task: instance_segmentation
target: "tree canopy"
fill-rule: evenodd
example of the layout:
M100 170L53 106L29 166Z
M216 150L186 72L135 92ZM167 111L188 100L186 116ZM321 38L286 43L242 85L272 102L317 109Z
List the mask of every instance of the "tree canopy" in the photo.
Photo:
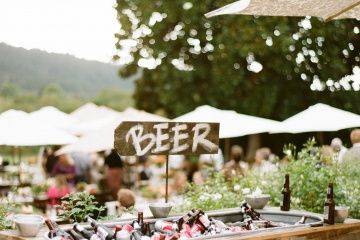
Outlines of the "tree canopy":
M360 113L359 96L360 82L349 75L354 71L360 71L359 66L359 20L339 20L326 23L316 18L258 17L237 15L233 16L222 16L206 19L203 14L232 1L159 0L155 1L143 0L118 0L116 7L121 27L116 35L118 41L116 45L118 52L113 58L126 66L119 71L123 78L136 72L140 68L144 72L136 83L135 100L137 107L152 112L162 109L171 117L187 112L200 105L206 104L225 109L232 109L239 112L282 120L312 104L321 102L355 112Z

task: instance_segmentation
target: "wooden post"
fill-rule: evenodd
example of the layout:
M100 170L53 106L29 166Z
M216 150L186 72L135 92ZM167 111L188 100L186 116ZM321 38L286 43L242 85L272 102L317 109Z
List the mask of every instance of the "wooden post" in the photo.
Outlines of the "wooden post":
M168 201L168 181L169 175L168 171L169 165L168 167L169 163L169 156L166 156L166 182L165 197L165 203L169 202Z
M225 138L224 141L225 139L225 144L224 148L225 154L224 152L225 161L229 161L230 159L230 138Z

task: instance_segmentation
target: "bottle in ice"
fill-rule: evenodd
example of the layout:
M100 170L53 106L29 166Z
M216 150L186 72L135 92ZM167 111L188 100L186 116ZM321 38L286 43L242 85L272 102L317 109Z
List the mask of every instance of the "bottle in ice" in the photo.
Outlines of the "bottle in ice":
M260 213L259 213L252 209L252 208L247 202L243 202L241 206L241 211L249 216L253 220L260 220Z
M324 223L328 224L332 224L331 225L335 223L335 203L334 198L333 183L329 183L327 191L327 198L324 204Z
M290 211L291 196L290 183L289 174L286 174L285 177L285 182L283 188L281 192L283 196L283 201L281 207L280 206L281 211Z
M72 236L74 240L86 240L88 239L84 237L78 233L73 229L69 230L70 235Z
M85 238L91 240L100 240L99 236L93 232L90 231L86 229L78 223L75 223L73 226L73 230L84 237Z
M95 220L90 217L87 217L87 220L91 225L94 229L96 234L100 237L101 240L112 240L115 234L112 230L104 225L99 223Z
M45 222L48 227L50 231L49 234L49 238L52 238L59 237L63 240L74 240L72 236L68 233L62 229L53 221L49 219L46 219Z
M134 231L133 230L132 226L131 228L127 227L131 225L124 225L122 228L120 225L116 225L115 230L115 239L118 240L130 240L131 237L130 232Z

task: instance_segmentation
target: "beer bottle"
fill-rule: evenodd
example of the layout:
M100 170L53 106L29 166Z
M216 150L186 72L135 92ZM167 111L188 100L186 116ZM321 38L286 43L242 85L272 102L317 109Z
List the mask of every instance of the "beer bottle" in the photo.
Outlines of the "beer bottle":
M305 224L306 220L307 220L308 216L302 216L302 218L294 224L297 225Z
M138 220L137 218L138 223L140 226L141 228L144 222L143 213L144 212L138 212Z
M97 234L96 234L93 232L89 231L79 224L77 223L76 222L73 226L73 230L79 234L80 234L85 237L84 238L92 240L100 240L100 239Z
M242 212L248 215L253 220L261 220L260 215L261 214L254 210L253 210L251 206L246 202L244 202L241 206L241 208Z
M210 221L206 213L205 213L201 210L200 210L198 215L197 217L197 221L205 230L209 228L210 224Z
M69 232L71 236L72 236L74 240L87 240L87 239L83 237L83 236L79 234L75 231L72 229L70 229Z
M74 238L68 233L62 229L53 221L49 219L46 219L45 222L48 227L50 231L49 233L49 237L52 238L58 237L64 240L74 240Z
M333 225L335 221L335 205L333 187L333 183L329 183L327 190L327 198L324 205L324 223Z
M284 186L281 193L282 193L283 197L283 202L281 206L281 211L288 211L290 210L291 194L290 185L289 174L286 174L285 177L285 181Z
M183 216L176 221L178 228L179 232L182 228L184 223L186 223L192 218L195 211L194 209L193 209Z
M143 235L150 235L150 226L148 222L144 222L142 226L141 227L141 231Z
M115 235L113 231L104 225L97 222L93 219L91 217L87 217L87 220L91 225L94 229L96 233L100 238L102 240L112 240L114 236Z

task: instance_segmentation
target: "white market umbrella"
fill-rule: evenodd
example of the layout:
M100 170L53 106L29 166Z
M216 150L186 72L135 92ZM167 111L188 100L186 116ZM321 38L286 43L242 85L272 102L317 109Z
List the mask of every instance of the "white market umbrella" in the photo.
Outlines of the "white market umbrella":
M35 111L30 113L30 117L32 120L44 123L60 129L67 130L71 129L73 127L78 124L78 120L75 118L61 111L55 107L51 106L47 106Z
M80 136L99 130L112 122L120 117L121 113L114 110L110 108L103 106L98 106L93 103L86 103L71 113L70 116L78 120L78 124L77 124L70 129L70 132L76 135L80 135Z
M169 121L169 119L155 114L149 113L145 111L136 109L131 107L129 107L122 112L121 113L123 121L143 121L160 122L164 122Z
M10 110L5 112L0 115L0 144L10 146L32 146L55 145L62 145L72 143L77 142L77 138L63 131L37 121L31 118L27 113L20 111Z
M125 111L121 112L118 118L114 119L101 128L88 133L81 137L79 141L73 144L68 145L58 150L57 154L61 154L75 152L97 152L112 149L114 146L114 132L117 126L123 121L148 121L157 122L170 121L167 118L157 115L140 110L132 108L127 108Z
M87 122L116 116L120 113L110 108L103 106L98 106L95 104L90 102L83 105L77 109L70 113L71 116L77 119L81 122Z
M334 131L338 131L338 130L356 127L360 127L360 115L355 114L350 112L335 108L325 104L318 103L295 115L285 120L280 124L278 129L271 132L272 133L294 133L313 132Z
M182 122L216 122L220 123L219 138L228 138L237 137L265 132L268 132L278 127L279 122L273 120L241 114L231 110L222 110L206 105L198 107L193 111L185 114L174 119L173 121Z
M308 16L319 17L327 21L334 19L340 19L351 18L360 19L360 0L240 0L205 14L206 17L212 17L220 15L231 14L253 15L262 16L296 16L294 17Z

